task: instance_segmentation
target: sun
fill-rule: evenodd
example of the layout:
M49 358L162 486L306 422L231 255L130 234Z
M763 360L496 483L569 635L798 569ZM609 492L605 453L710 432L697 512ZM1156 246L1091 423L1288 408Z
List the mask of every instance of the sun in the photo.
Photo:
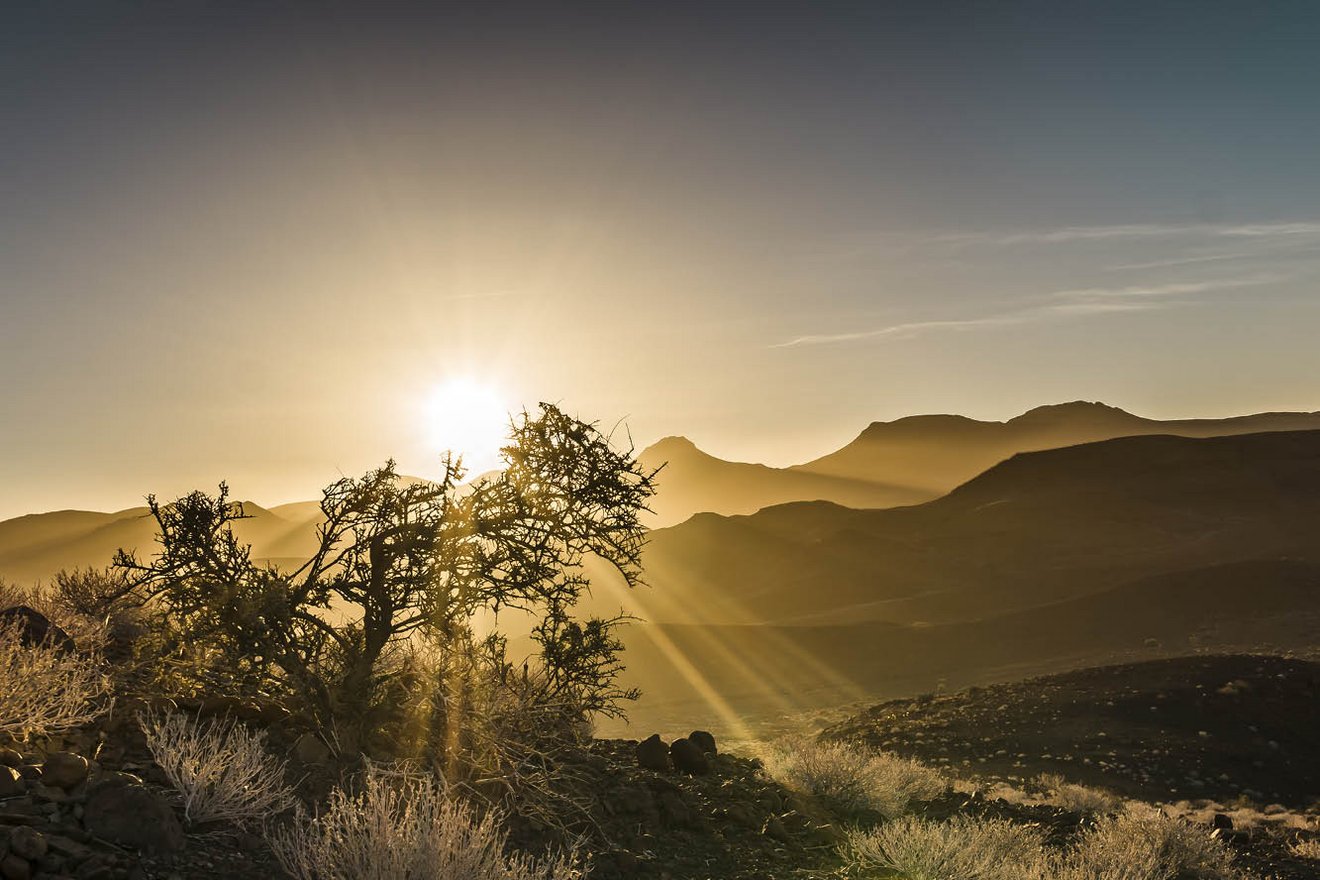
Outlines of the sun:
M498 466L500 449L507 439L510 414L501 394L494 388L469 377L454 377L435 387L424 401L423 410L428 443L439 452L450 451L460 456L471 475Z

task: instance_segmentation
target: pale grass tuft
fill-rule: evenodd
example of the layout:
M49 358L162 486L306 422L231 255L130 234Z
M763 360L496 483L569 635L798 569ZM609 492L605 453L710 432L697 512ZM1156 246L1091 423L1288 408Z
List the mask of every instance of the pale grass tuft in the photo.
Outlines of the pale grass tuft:
M1063 777L1057 774L1041 774L1035 782L1042 789L1044 801L1060 808L1077 813L1093 815L1106 815L1116 813L1123 808L1123 800L1111 793L1102 789L1067 782Z
M140 716L139 720L151 755L182 798L185 816L191 822L227 821L239 825L250 825L294 806L294 797L284 778L285 763L274 758L264 748L266 733L253 731L231 719L215 719L200 723L178 712L148 713Z
M1309 860L1320 861L1320 838L1314 838L1310 839L1300 839L1291 843L1289 847L1289 852L1294 856L1301 859Z
M845 854L851 865L859 869L884 869L897 872L907 880L1025 880L1045 877L1044 840L1039 830L998 819L979 820L957 815L945 823L911 818L895 820L872 830L851 832L845 845Z
M902 815L912 801L931 800L949 791L949 782L936 771L920 763L886 752L876 752L858 744L820 741L808 738L792 738L769 744L762 752L768 774L791 789L819 797L846 811L874 811L890 818Z
M301 813L292 825L267 831L267 838L283 869L296 880L412 880L416 878L444 878L448 880L581 880L584 871L570 858L539 862L523 854L504 855L507 833L501 830L499 814L490 811L479 818L466 806L451 797L435 779L368 768L355 795L338 788L330 796L326 811L314 819Z
M51 735L92 721L102 713L102 698L108 693L108 683L94 658L48 646L26 646L21 641L21 623L0 624L0 734L19 741Z
M1130 807L1118 815L1103 818L1072 847L1062 850L1047 847L1039 829L999 820L957 816L944 823L911 818L892 821L872 830L851 832L842 850L851 868L867 876L877 871L895 872L906 880L1175 880L1238 880L1243 876L1233 867L1232 853L1203 830L1152 809Z
M1204 829L1167 815L1152 807L1132 805L1119 814L1099 819L1094 829L1083 838L1071 853L1068 865L1073 872L1061 876L1068 878L1098 878L1102 880L1162 880L1173 877L1189 880L1233 880L1241 875L1234 869L1232 852Z

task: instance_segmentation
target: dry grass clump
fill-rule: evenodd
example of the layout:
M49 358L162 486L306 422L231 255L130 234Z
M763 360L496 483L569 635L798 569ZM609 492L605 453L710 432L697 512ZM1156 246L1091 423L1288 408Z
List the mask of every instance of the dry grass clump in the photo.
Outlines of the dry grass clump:
M942 822L908 818L894 821L872 830L852 832L843 848L850 867L864 874L880 870L896 873L907 880L1175 880L1237 880L1242 876L1233 866L1232 853L1203 830L1149 808L1130 808L1117 815L1102 818L1072 848L1051 851L1038 829L995 819L982 820L961 816Z
M1116 813L1122 808L1123 803L1122 799L1105 790L1067 782L1064 777L1058 774L1043 773L1036 778L1035 783L1045 802L1069 811L1086 814L1101 815Z
M228 821L242 826L258 823L271 815L292 808L295 796L285 782L285 763L274 758L264 748L266 733L253 731L231 719L217 719L198 723L182 713L144 713L139 720L151 755L182 798L185 816L191 822Z
M945 823L909 818L889 822L875 829L850 833L845 846L845 856L853 868L864 870L883 869L896 872L908 880L1025 880L1043 876L1044 839L1037 829L996 819L980 820L958 815Z
M301 814L293 825L268 831L267 838L282 867L297 880L413 880L417 878L450 878L454 880L579 880L584 873L571 857L540 862L521 854L505 855L506 833L501 830L498 813L489 812L479 817L454 798L433 778L389 772L373 767L360 777L356 794L338 788L331 794L325 811L313 819Z
M0 734L18 740L47 736L90 722L102 713L102 699L108 691L108 682L93 657L48 646L30 646L22 644L20 623L0 624Z
M808 738L792 738L773 743L765 748L763 758L768 774L789 788L819 797L848 812L873 811L890 818L902 815L912 801L935 799L949 790L949 783L940 773L922 764L885 752L876 752L856 744L820 741Z
M1176 877L1185 880L1232 880L1240 876L1233 864L1233 855L1220 840L1213 838L1203 829L1166 815L1154 808L1133 806L1114 816L1100 818L1093 830L1085 835L1068 857L1067 867L1071 872L1059 875L1067 880L1090 878L1105 880L1161 880Z
M1309 839L1299 839L1292 842L1289 847L1289 852L1294 856L1302 859L1320 861L1320 839L1316 838Z

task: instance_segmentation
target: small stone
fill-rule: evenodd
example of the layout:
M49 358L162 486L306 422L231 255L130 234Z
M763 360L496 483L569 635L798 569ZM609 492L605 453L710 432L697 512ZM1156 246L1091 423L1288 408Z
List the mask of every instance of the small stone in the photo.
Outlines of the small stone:
M48 845L44 835L29 826L23 825L14 829L10 837L9 848L15 854L29 861L39 861L45 856L48 850Z
M67 790L75 787L87 778L89 767L87 759L73 752L56 752L47 756L43 766L43 782L47 785Z
M688 735L687 739L696 745L707 755L714 756L718 754L715 737L709 732L702 730L695 730Z
M780 842L789 842L790 836L782 821L777 816L773 816L768 817L762 829L762 834L767 837Z
M167 803L158 795L146 787L107 780L93 785L89 790L84 819L84 825L91 834L151 853L166 853L178 851L185 846L185 836L179 820Z
M0 876L7 880L30 880L32 873L29 863L24 859L15 854L11 853L0 859Z
M666 772L670 770L670 753L669 748L663 741L658 734L654 734L636 745L636 758L640 767L658 772Z
M12 766L0 766L0 798L7 798L20 796L26 792L26 782Z
M706 753L689 739L681 738L671 743L669 755L675 769L690 775L704 775L710 773L711 765Z
M296 761L305 765L317 765L329 763L331 755L329 748L315 734L308 732L299 737L293 748L293 755Z

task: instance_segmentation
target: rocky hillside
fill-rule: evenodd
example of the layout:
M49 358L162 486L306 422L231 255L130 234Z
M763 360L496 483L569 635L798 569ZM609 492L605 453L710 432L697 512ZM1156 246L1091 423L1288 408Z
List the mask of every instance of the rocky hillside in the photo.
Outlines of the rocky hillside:
M1111 589L1144 577L1249 560L1292 558L1319 561L1313 536L1320 530L1320 431L1254 434L1221 438L1134 437L1015 456L938 500L905 509L857 511L822 502L785 505L744 517L699 516L679 526L655 532L644 559L654 591L649 618L666 622L822 624L872 620L914 624L977 619Z

